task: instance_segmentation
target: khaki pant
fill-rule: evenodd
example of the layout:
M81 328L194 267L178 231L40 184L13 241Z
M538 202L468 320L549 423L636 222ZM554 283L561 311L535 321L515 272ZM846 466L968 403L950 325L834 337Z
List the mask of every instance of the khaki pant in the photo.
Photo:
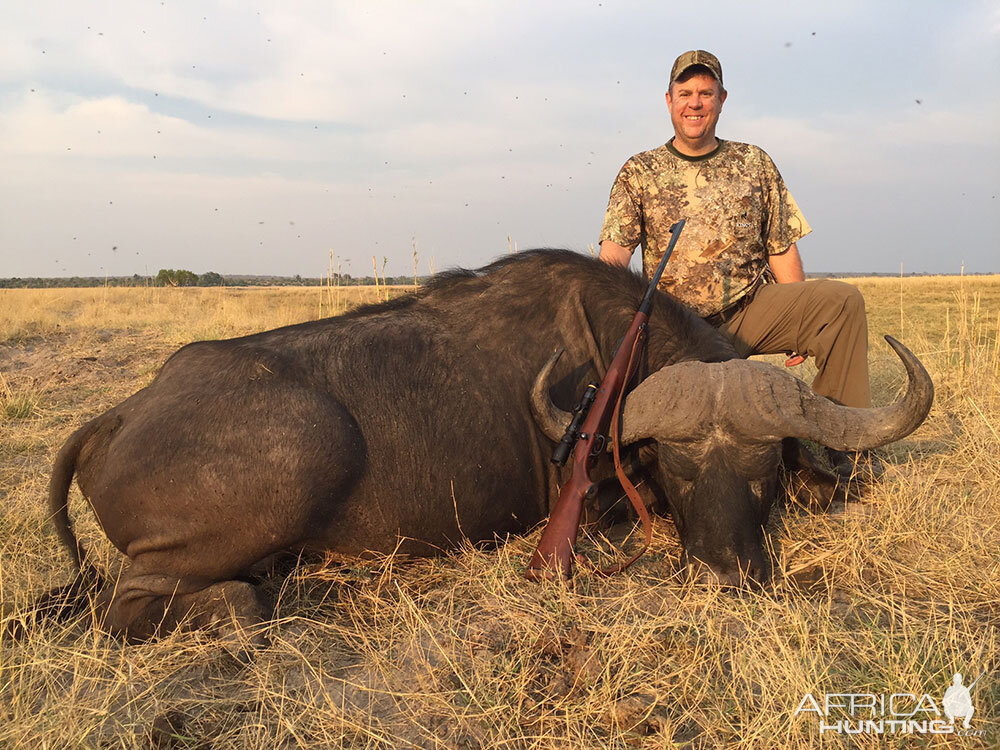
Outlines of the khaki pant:
M811 385L816 392L848 407L871 407L868 372L867 351L868 338L864 299L853 285L833 280L815 280L782 284L765 284L760 287L752 302L719 327L734 339L738 351L743 356L789 352L813 357L819 372Z

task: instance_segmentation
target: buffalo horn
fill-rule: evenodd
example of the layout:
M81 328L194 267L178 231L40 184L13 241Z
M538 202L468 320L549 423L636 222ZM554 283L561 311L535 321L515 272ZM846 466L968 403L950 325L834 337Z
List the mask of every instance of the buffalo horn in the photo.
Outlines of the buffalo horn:
M748 419L734 422L734 426L742 424L748 437L768 433L775 437L793 437L806 438L838 450L862 450L877 447L900 439L913 432L927 416L933 401L933 383L925 368L910 350L890 336L885 336L886 341L901 359L908 376L907 390L902 399L888 406L875 408L855 408L843 406L816 394L802 381L775 368L759 389L757 397L747 404Z
M914 431L928 414L933 398L933 385L930 377L915 355L891 336L885 339L901 359L908 375L907 392L901 400L889 406L876 408L855 408L843 406L817 394L803 381L767 363L743 360L732 360L720 363L685 362L662 368L637 387L627 402L623 419L622 442L628 442L649 437L665 441L691 439L715 430L753 442L767 442L789 437L807 438L839 450L863 450L898 440Z
M555 442L559 442L572 418L572 414L555 406L549 395L549 379L556 364L563 353L564 348L557 348L550 357L537 375L532 388L530 402L533 415L538 426L548 438Z

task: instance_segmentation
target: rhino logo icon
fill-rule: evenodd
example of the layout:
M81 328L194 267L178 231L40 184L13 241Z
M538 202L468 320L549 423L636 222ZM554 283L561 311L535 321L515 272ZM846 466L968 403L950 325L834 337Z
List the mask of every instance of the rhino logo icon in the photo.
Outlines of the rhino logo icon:
M962 685L962 673L955 673L953 677L953 684L947 688L942 701L944 711L950 723L954 726L956 718L964 718L963 729L969 729L971 719L974 713L971 697L971 690L982 676L982 674L969 686Z

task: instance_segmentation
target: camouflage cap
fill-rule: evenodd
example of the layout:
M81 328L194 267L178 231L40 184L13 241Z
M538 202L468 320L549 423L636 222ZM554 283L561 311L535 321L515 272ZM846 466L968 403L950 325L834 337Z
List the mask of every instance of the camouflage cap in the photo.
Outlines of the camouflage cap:
M723 84L722 69L718 58L711 53L703 50L693 50L682 53L675 61L670 72L670 83L672 84L689 68L696 65L701 65L708 69L719 82L721 87Z

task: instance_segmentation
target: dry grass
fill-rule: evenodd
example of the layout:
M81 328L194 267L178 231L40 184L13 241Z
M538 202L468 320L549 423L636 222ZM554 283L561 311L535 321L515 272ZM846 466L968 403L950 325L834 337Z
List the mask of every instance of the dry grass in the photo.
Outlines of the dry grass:
M931 746L996 747L1000 742L1000 466L999 277L857 280L868 301L872 335L873 390L879 403L894 399L902 383L901 369L879 335L896 334L922 358L936 382L938 398L928 420L917 433L889 448L890 472L862 504L835 515L786 510L772 518L772 541L779 556L775 583L764 592L738 596L688 585L675 576L677 540L669 520L658 520L651 552L626 574L606 581L582 572L569 584L531 585L519 575L540 531L493 551L466 549L441 559L412 563L390 558L366 565L334 562L301 566L288 580L268 579L267 586L282 587L269 645L247 666L206 633L176 633L156 642L128 647L97 633L87 621L35 628L20 642L0 634L0 746L71 747L477 747L903 747L915 739L820 735L814 717L792 715L806 692L930 693L938 702L954 671L983 676L973 693L979 737L931 739ZM0 291L0 599L6 621L20 620L37 592L68 579L68 564L44 515L43 500L51 459L71 430L149 381L164 358L183 341L239 334L318 316L319 290L98 290ZM70 502L82 534L111 568L118 563L75 489Z
M361 287L326 287L201 288L139 287L103 287L76 289L0 289L0 343L12 344L60 333L129 335L139 333L169 339L171 345L197 340L231 337L344 312L360 305L374 303L404 292L410 287Z

